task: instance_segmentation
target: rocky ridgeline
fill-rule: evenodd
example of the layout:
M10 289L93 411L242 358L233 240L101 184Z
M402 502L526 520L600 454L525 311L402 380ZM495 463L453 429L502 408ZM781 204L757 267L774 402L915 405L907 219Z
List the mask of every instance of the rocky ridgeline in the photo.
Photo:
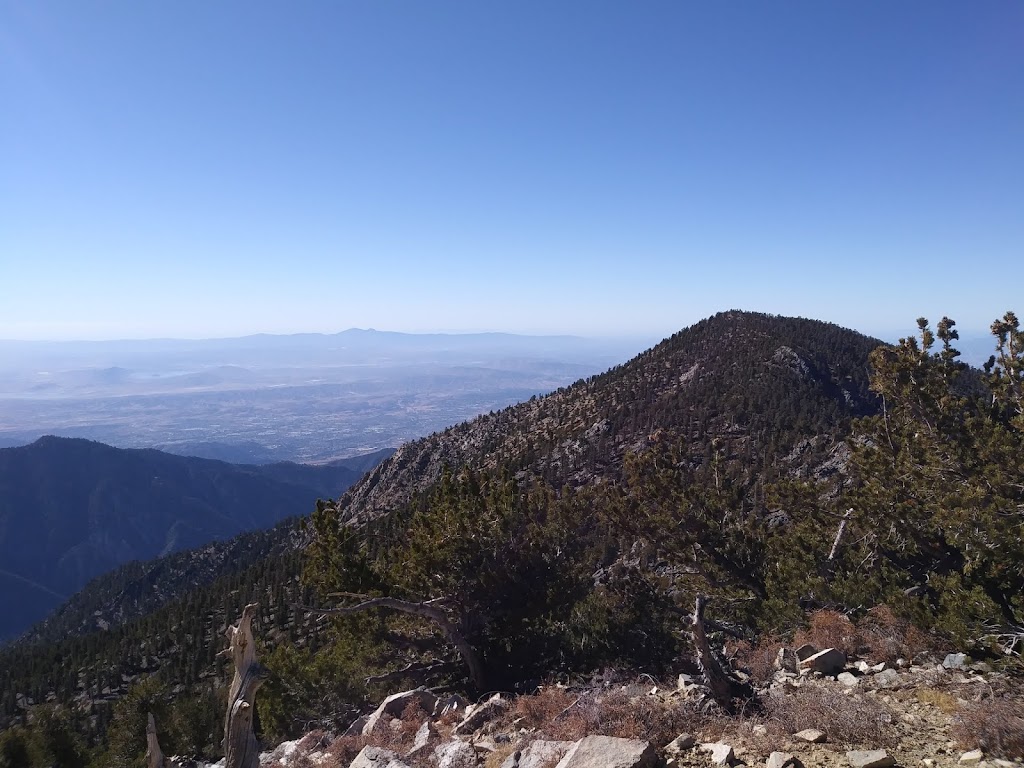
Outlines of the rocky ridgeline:
M457 695L438 696L422 688L393 695L338 736L316 731L262 754L261 765L267 768L653 768L765 766L769 768L886 768L893 766L932 768L1011 768L1024 764L1024 691L1016 680L969 661L963 654L950 654L940 663L908 663L901 659L892 665L848 659L839 649L805 647L780 649L773 674L756 687L758 698L742 716L728 717L717 713L702 682L683 674L670 689L650 684L599 684L573 689L552 686L530 696L510 697L496 693L473 705ZM200 766L187 760L170 764Z

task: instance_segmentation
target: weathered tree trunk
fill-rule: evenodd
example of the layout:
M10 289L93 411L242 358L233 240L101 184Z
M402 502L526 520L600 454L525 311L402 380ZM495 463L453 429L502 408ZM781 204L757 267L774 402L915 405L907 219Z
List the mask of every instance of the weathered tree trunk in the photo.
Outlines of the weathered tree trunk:
M846 511L842 517L827 559L830 563L834 560L847 525L849 519L853 511L852 507Z
M704 628L703 615L707 599L704 595L697 595L695 603L695 608L691 620L691 634L696 653L698 665L706 681L712 697L723 709L730 713L735 712L737 700L749 698L752 692L745 686L731 679L725 674L711 650Z
M473 685L480 691L485 690L485 673L483 661L479 654L449 617L448 613L440 605L445 598L438 598L422 602L416 602L387 597L371 597L349 593L337 593L337 596L356 598L363 600L359 604L351 606L342 606L331 608L320 608L308 606L296 606L298 609L323 615L348 615L375 608L382 608L427 618L437 625L449 643L456 649L466 666Z
M147 768L165 768L165 759L159 744L155 724L155 720L152 713L148 713L146 732L147 740L146 763Z
M225 768L259 768L259 752L253 729L254 701L256 691L266 677L266 670L256 661L254 640L251 625L258 606L250 603L244 608L237 626L229 627L227 634L230 641L229 653L234 665L234 674L228 697L224 735Z

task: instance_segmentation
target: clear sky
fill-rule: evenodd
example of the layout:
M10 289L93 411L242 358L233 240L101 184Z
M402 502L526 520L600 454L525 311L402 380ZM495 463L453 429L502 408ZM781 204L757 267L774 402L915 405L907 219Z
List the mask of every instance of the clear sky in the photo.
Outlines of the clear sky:
M1024 313L1024 2L1008 1L766 2L370 0L107 2L0 1L0 338L196 337L373 327L392 330L492 330L591 334L667 334L718 310L738 308L822 318L870 332L912 328L914 317L952 315L963 328L982 328L1008 308Z

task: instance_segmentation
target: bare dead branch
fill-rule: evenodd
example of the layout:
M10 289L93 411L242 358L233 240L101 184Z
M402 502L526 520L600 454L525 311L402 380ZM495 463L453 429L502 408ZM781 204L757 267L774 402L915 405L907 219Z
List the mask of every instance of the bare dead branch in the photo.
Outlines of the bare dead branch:
M365 595L348 594L363 601L355 605L323 608L301 605L294 605L296 609L323 615L350 615L364 611L379 608L400 612L425 618L435 623L439 627L446 638L456 649L465 663L474 686L482 690L484 686L484 669L482 660L477 652L450 619L446 611L438 605L447 598L436 598L421 602L415 602L389 597L372 597L364 600Z

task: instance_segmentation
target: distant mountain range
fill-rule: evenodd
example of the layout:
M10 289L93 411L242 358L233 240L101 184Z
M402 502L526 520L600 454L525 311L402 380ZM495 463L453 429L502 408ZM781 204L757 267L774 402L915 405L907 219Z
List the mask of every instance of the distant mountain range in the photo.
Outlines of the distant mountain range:
M233 465L221 461L173 455L154 450L125 450L81 439L45 437L27 446L0 449L0 639L10 639L41 619L96 576L133 560L147 560L271 526L287 517L309 513L318 498L336 498L384 454L321 466L281 463L258 466Z

